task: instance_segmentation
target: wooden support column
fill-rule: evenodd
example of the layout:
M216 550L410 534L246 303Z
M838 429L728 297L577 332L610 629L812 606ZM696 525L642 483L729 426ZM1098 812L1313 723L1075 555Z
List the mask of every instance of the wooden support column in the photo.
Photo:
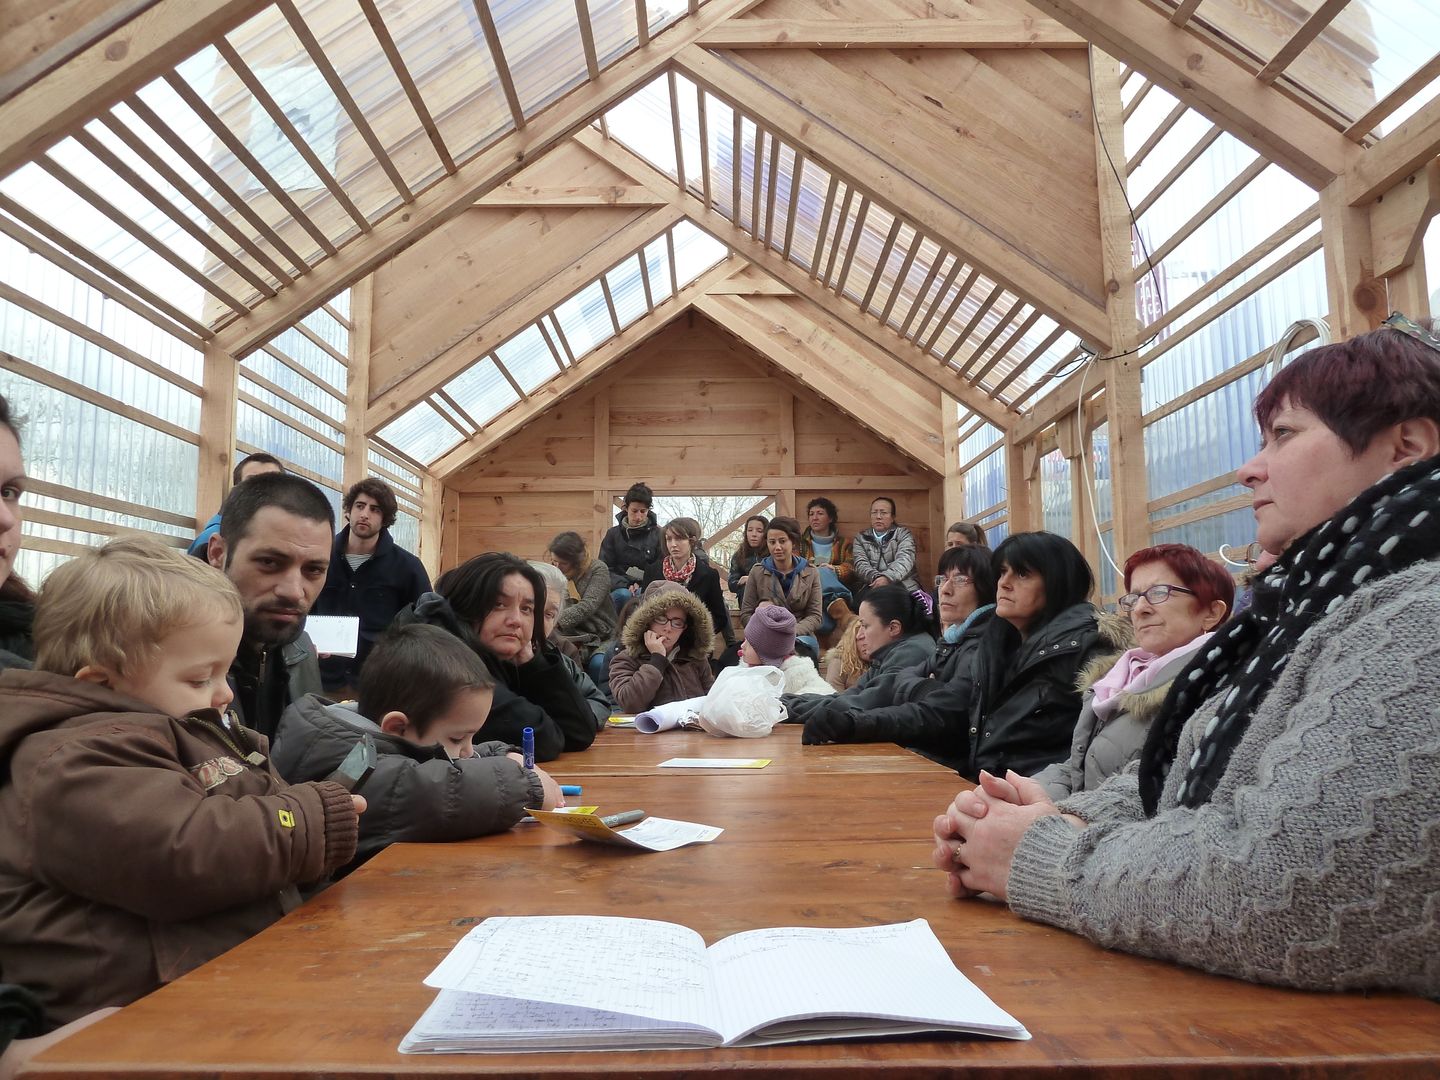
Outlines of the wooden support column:
M1376 328L1388 316L1388 300L1385 282L1375 277L1370 206L1352 207L1347 203L1345 177L1341 176L1321 190L1320 197L1323 247L1333 335L1338 342Z
M1400 311L1412 318L1424 318L1430 314L1427 276L1421 251L1425 235L1440 206L1440 159L1436 159L1379 197L1370 210L1370 229L1374 260L1373 270L1376 277L1384 279L1387 285L1389 309Z
M942 432L944 443L944 468L942 486L942 516L945 520L946 525L963 520L965 516L965 478L961 472L959 428L960 413L958 400L941 390L939 395ZM938 546L943 540L943 532L936 542Z
M593 427L594 449L594 474L597 478L608 477L610 473L610 391L608 387L599 391L594 398L594 423ZM593 500L593 522L588 546L591 557L598 557L600 544L612 522L613 512L612 493L605 488L596 488L592 490Z
M779 403L778 451L780 455L780 488L776 495L777 515L797 516L795 478L795 396L791 393L782 393ZM803 527L807 522L801 521Z
M419 524L419 549L417 554L433 582L443 570L444 507L447 496L444 481L427 474L422 479L423 506Z
M1141 389L1142 369L1136 350L1141 343L1132 266L1131 223L1125 192L1125 161L1117 151L1123 144L1124 125L1119 61L1091 48L1091 75L1096 106L1097 170L1103 267L1113 354L1125 353L1102 363L1097 373L1103 380L1109 424L1113 525L1110 535L1111 555L1117 564L1151 542ZM1094 523L1100 515L1092 502L1094 495L1090 429L1084 408L1061 423L1079 426L1081 457L1074 462L1073 481L1084 486L1084 513L1076 528L1090 540L1083 547L1100 581L1102 557Z
M1038 460L1038 450L1034 440L1024 443L1014 442L1012 434L1007 432L1005 442L1005 459L1007 484L1008 530L1010 534L1031 530L1036 527L1034 523L1034 502L1031 483Z
M373 276L368 275L355 283L351 291L351 328L348 348L344 432L344 455L343 482L345 490L369 475L368 452L368 437L364 426L369 398L369 370L373 305Z
M230 487L236 452L236 431L235 412L238 389L238 363L232 355L212 343L205 346L199 432L196 514L197 524L201 526L218 510Z

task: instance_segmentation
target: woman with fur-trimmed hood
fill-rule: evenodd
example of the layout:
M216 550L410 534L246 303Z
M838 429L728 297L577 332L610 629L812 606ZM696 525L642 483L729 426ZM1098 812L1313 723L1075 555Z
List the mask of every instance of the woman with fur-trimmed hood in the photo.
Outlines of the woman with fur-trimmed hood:
M1054 801L1095 788L1140 755L1152 723L1174 680L1229 614L1234 598L1234 582L1227 572L1192 546L1166 543L1134 552L1124 567L1125 594L1119 598L1118 607L1129 618L1137 644L1134 649L1097 655L1080 669L1075 686L1082 695L1082 709L1074 731L1070 755L1067 761L1054 763L1035 775Z
M621 647L611 662L609 681L611 696L623 713L638 713L669 702L704 696L714 681L710 660L714 637L711 615L700 599L676 582L661 580L646 586L644 597L624 625L621 636Z

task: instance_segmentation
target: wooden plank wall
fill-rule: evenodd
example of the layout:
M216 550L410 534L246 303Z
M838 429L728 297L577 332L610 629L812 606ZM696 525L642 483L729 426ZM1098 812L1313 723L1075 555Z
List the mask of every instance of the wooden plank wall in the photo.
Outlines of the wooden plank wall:
M935 508L944 500L940 477L912 461L809 390L777 372L766 359L698 315L684 315L578 394L556 406L498 449L453 476L446 489L455 506L441 560L447 568L485 550L510 550L524 557L539 557L556 532L577 528L594 546L613 521L612 499L636 480L645 480L659 493L779 493L801 512L810 498L824 494L835 501L846 536L868 525L868 504L877 494L896 498L900 520L915 532L922 568L931 567L938 556ZM785 442L793 427L793 470L788 463Z

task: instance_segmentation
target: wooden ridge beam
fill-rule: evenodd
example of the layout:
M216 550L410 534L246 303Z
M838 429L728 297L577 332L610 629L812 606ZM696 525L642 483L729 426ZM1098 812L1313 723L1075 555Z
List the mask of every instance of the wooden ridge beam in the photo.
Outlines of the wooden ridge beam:
M906 416L886 405L882 396L874 394L867 380L847 378L847 372L836 370L807 340L805 334L755 308L747 299L736 296L704 296L691 305L725 330L915 461L936 474L943 475L945 468L944 447L938 423L931 427L921 418ZM856 354L857 366L874 367L862 355ZM792 481L786 476L783 483L788 487Z
M704 35L698 44L710 49L792 48L797 49L932 49L1085 48L1086 40L1053 20L1022 16L1008 19L928 18L876 21L749 19L732 21Z
M427 466L430 475L444 480L496 447L531 421L602 374L632 350L671 323L712 285L728 276L734 268L727 258L705 272L656 309L656 313L639 319L600 347L581 359L578 364L531 391L529 396L495 417L477 434ZM619 486L624 489L632 481L627 481Z
M372 231L350 241L339 254L322 262L293 287L255 306L250 314L226 326L219 336L226 351L243 356L350 285L468 208L479 198L505 182L605 110L662 72L675 56L705 32L756 5L761 0L710 0L695 16L677 21L643 46L602 71L598 79L584 84L528 119L524 127L500 137L458 169L418 195L412 204L376 223Z
M1030 0L1033 6L1080 34L1108 54L1122 60L1317 190L1352 167L1361 152L1343 134L1278 90L1263 83L1216 48L1174 24L1163 13L1133 0Z
M411 364L404 372L373 389L366 414L365 430L372 434L418 400L425 397L597 278L628 256L671 228L684 216L679 207L670 204L653 211L616 232L573 261L526 296L523 303L512 306L434 356Z
M648 188L639 186L605 185L557 187L542 187L507 183L483 196L474 204L478 207L516 209L562 208L580 206L626 206L649 207L663 205L667 201Z
M1015 418L1004 406L968 382L955 371L895 332L893 328L861 313L853 304L836 296L795 263L785 259L772 246L762 245L728 218L705 205L691 193L685 191L678 200L687 217L780 284L822 309L862 338L937 388L953 395L967 407L1002 429L1010 427ZM576 139L600 157L640 178L648 169L657 185L662 182L674 183L646 163L591 132L581 132Z
M721 477L647 475L646 482L655 494L682 493L728 495L756 494L765 496L755 504L762 507L781 490L822 491L874 491L878 478L873 475L850 473L846 474L804 474L791 477L774 474ZM462 490L497 494L575 492L589 490L622 493L634 482L634 475L536 477L497 476L468 479L453 475L448 479ZM883 476L884 488L895 491L930 491L935 485L934 477L902 474ZM611 507L605 519L613 526L615 503L608 500L601 508ZM808 396L819 399L813 391Z
M1361 154L1358 162L1346 177L1346 199L1351 206L1357 206L1371 201L1422 168L1426 163L1440 154L1440 97L1430 101L1373 146Z
M161 0L0 104L0 178L59 142L69 131L105 111L126 95L174 67L185 58L267 6L267 0Z
M833 173L837 172L893 213L898 212L942 246L963 253L967 261L980 267L991 279L1030 300L1081 337L1108 344L1109 326L1100 297L1089 297L987 230L954 206L845 135L832 128L737 65L696 46L679 52L676 63L686 76L748 114L763 117L766 128L794 146L805 146L808 156Z

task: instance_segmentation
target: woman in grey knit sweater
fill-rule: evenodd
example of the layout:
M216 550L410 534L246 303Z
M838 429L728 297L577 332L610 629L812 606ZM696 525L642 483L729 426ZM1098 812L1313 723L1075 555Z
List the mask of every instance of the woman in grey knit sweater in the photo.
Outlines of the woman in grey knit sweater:
M1394 988L1440 998L1440 633L1440 340L1393 316L1384 329L1309 352L1281 372L1255 402L1264 445L1238 476L1253 491L1259 542L1282 557L1258 583L1252 608L1223 628L1175 681L1138 761L1099 788L1053 804L1038 784L1012 773L962 793L935 823L935 858L956 896L995 895L1023 915L1077 932L1105 945L1257 981L1315 989Z

